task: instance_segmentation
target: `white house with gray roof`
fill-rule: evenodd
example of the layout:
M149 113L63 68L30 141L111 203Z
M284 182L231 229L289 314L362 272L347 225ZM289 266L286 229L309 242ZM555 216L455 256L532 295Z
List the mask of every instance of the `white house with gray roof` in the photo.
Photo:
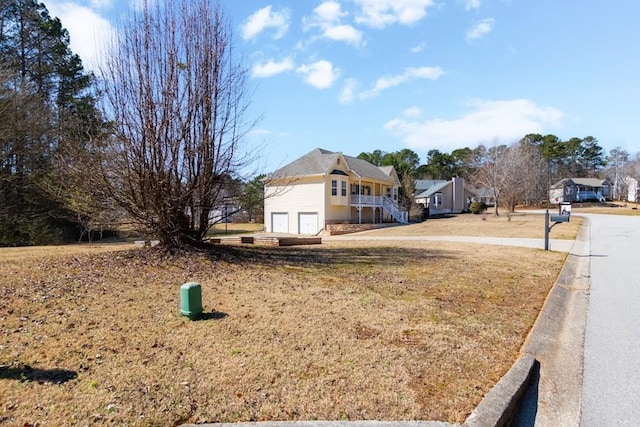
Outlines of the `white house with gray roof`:
M611 185L608 180L595 178L565 178L552 185L549 191L549 201L553 204L558 204L564 202L574 202L597 201L602 202L612 197Z
M392 166L378 167L364 160L318 148L277 170L265 180L265 195L264 218L266 232L307 234L318 234L329 224L351 223L356 224L391 222L407 223L407 213L400 210L398 206L398 194L400 183L395 170Z
M415 202L422 205L428 209L428 216L435 216L452 213L457 214L468 210L469 206L469 201L476 195L465 188L464 178L456 177L449 181L441 180L417 180L415 184L416 191Z

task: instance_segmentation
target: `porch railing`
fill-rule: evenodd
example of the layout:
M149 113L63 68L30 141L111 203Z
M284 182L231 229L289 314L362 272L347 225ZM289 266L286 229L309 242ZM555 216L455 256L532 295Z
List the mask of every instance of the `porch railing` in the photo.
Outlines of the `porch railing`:
M360 195L351 195L350 201L351 205L358 206L367 206L382 207L384 211L394 218L395 221L402 223L408 223L408 214L400 209L397 204L390 197L384 196Z
M350 203L353 205L360 205L379 206L383 206L383 196L361 195L355 195L351 195Z
M400 223L408 223L408 216L407 212L402 211L399 207L391 198L387 197L383 197L383 209L391 215L394 219L396 221Z

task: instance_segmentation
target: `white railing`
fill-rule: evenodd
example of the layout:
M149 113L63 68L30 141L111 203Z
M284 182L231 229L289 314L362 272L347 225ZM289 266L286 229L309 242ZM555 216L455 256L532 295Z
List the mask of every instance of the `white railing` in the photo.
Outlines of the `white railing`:
M408 214L400 209L397 204L390 198L386 196L358 195L351 195L350 201L351 205L358 206L365 206L382 207L384 211L390 215L396 221L402 223L408 223Z
M350 201L352 205L362 205L379 206L383 206L383 197L381 196L363 195L359 195L351 195Z
M408 216L407 212L402 211L394 201L388 197L383 197L383 209L393 217L395 221L402 223L408 223Z

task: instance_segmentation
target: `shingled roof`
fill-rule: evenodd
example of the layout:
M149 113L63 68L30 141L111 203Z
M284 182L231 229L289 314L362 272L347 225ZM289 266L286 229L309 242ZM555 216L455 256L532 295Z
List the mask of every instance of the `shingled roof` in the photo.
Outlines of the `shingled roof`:
M347 164L347 168L359 177L395 183L395 179L391 176L393 167L378 167L364 160L358 158L345 155L339 152L333 152L318 148L312 151L277 170L272 175L273 178L290 178L306 176L321 175L329 174L337 160L341 155Z
M596 178L564 178L551 186L551 189L555 189L562 188L567 182L571 181L576 184L586 186L597 188L602 187L609 184L607 180Z

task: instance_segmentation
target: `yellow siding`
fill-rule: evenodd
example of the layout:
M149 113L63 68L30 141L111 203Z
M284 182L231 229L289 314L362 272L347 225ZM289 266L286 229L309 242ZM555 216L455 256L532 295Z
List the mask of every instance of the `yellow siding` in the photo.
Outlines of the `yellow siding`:
M292 185L271 186L265 187L265 210L264 214L265 228L266 232L272 232L271 227L271 223L272 213L288 213L288 229L290 233L299 233L298 224L299 213L318 213L319 228L324 227L325 215L323 203L324 199L323 195L325 188L324 182L316 180L298 180Z

